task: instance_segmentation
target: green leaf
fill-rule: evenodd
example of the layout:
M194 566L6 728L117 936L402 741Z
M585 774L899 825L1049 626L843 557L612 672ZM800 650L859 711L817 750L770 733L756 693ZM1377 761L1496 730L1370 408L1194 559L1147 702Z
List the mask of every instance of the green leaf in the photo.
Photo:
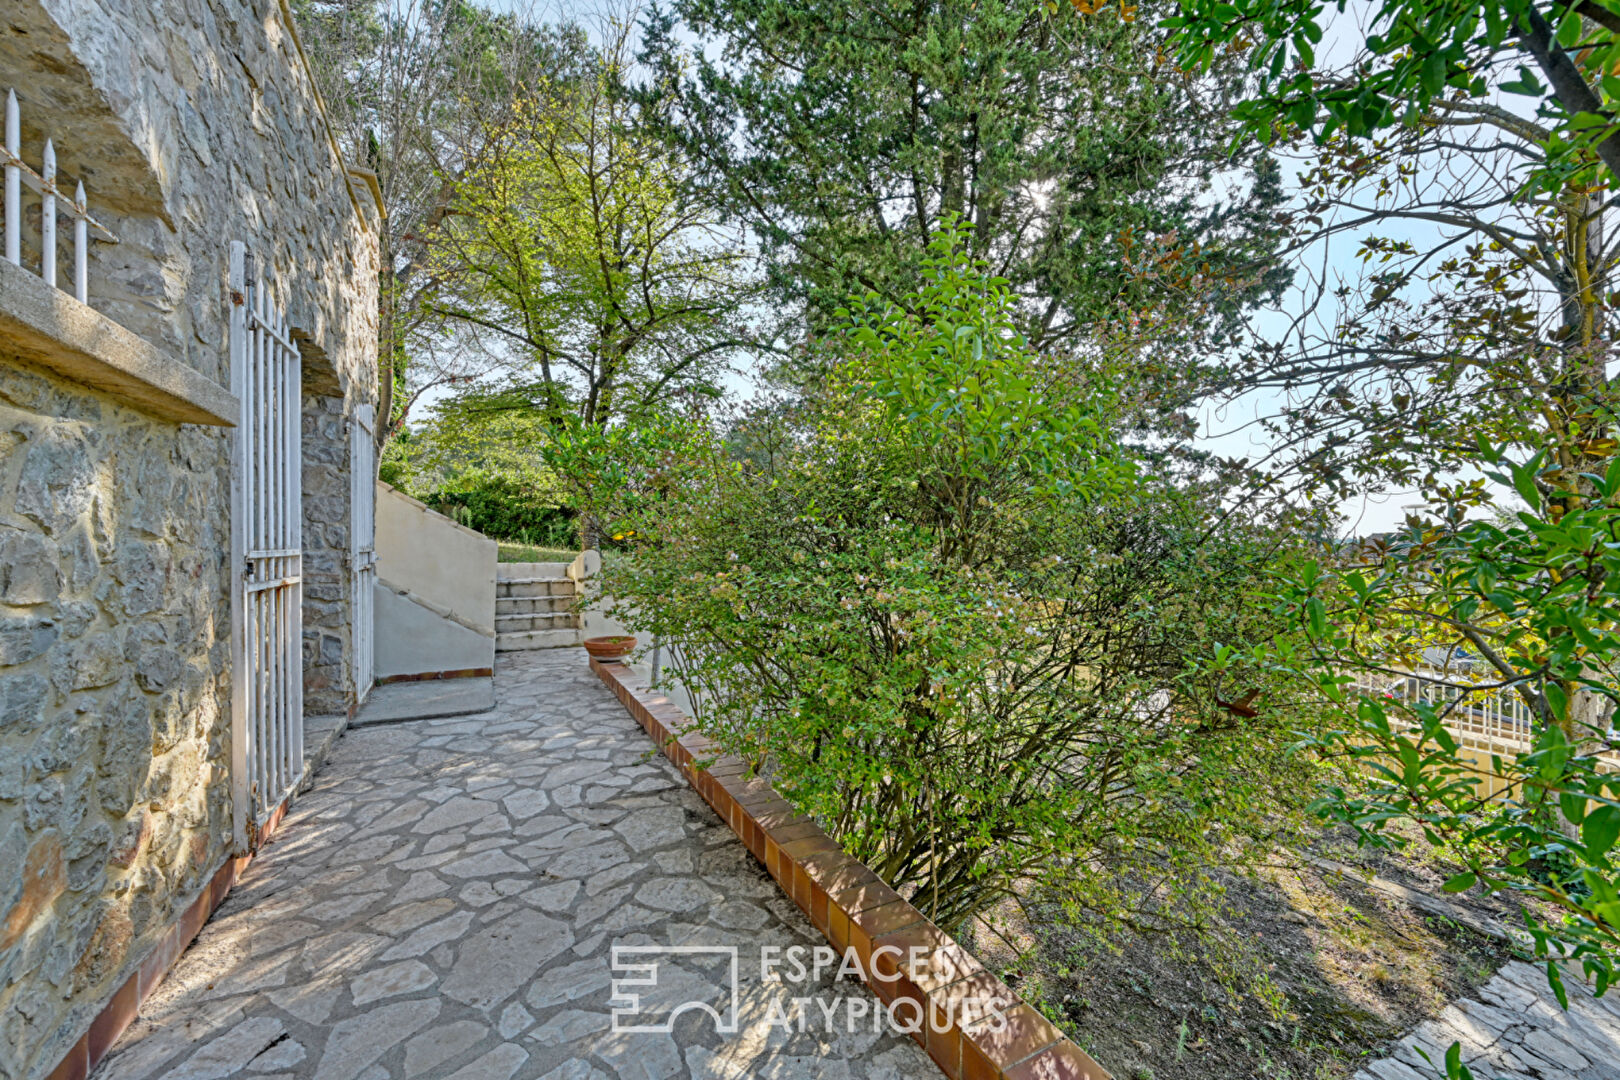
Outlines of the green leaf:
M1437 95L1444 89L1446 68L1445 60L1440 54L1436 53L1428 56L1424 59L1421 72L1421 80L1424 90L1431 95Z
M1327 623L1325 606L1321 600L1313 597L1307 602L1306 609L1308 622L1311 634L1318 639L1325 638L1327 634Z
M1562 686L1555 682L1548 681L1545 686L1545 694L1550 712L1556 721L1562 722L1567 719L1568 711L1568 696Z
M1589 861L1596 862L1603 860L1620 837L1620 808L1609 805L1602 805L1587 814L1581 824L1581 837Z
M1561 791L1559 797L1561 812L1567 821L1578 826L1582 823L1586 816L1586 806L1587 800L1583 793L1575 791Z
M1559 45L1566 49L1571 49L1580 42L1582 27L1582 17L1578 12L1576 6L1572 4L1557 27L1556 38Z
M1555 962L1549 961L1546 968L1549 983L1562 1009L1567 1011L1569 1007L1568 996L1560 973Z
M1535 483L1535 478L1540 455L1525 465L1511 465L1512 482L1515 489L1533 512L1539 512L1542 506L1542 497Z
M1499 88L1504 92L1518 95L1540 97L1545 96L1546 90L1534 73L1527 67L1519 64L1518 71L1518 78L1509 82L1502 83Z
M1472 887L1477 882L1477 875L1472 872L1465 872L1456 875L1446 881L1442 886L1442 891L1448 893L1460 893Z

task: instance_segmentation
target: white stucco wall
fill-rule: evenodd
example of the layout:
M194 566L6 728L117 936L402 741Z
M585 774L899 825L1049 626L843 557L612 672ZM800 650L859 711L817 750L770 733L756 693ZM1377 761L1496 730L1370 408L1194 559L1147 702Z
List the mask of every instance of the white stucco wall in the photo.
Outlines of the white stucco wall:
M376 628L374 664L377 678L472 671L493 668L495 638L459 623L392 589L383 582L374 586Z
M376 547L379 577L396 592L405 592L465 625L494 636L495 630L496 567L498 550L496 542L457 523L380 481L376 511ZM379 616L378 640L387 629Z

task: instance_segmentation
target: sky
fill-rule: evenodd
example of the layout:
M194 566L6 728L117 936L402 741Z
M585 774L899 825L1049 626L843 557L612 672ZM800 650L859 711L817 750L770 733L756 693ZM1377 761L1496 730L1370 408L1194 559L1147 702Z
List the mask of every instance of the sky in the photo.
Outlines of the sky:
M1281 400L1275 393L1254 393L1228 405L1207 407L1200 413L1199 445L1227 456L1259 458L1269 450L1266 435L1255 421L1276 412ZM1353 256L1362 234L1373 234L1411 241L1418 250L1432 249L1447 235L1439 226L1405 221L1316 243L1300 253L1295 264L1333 281L1356 282L1360 266ZM1318 69L1327 70L1350 67L1382 4L1361 0L1350 0L1343 12L1336 12L1330 4L1325 14L1324 38L1318 47ZM1409 512L1422 509L1421 491L1410 489L1358 496L1339 505L1347 533L1365 535L1399 528ZM1265 336L1282 335L1292 320L1310 305L1300 276L1275 310L1260 313L1257 324ZM1492 102L1528 118L1535 113L1530 99L1495 92ZM1302 159L1281 158L1291 191L1297 191ZM1491 482L1500 503L1512 506L1520 502L1512 491ZM1435 178L1433 173L1421 172L1412 180L1416 185ZM1319 333L1329 328L1318 321Z
M1277 411L1281 397L1274 392L1257 392L1227 404L1208 406L1199 412L1198 446L1228 457L1263 458L1270 448L1267 436L1256 421ZM590 29L610 18L625 18L636 10L635 5L617 0L483 0L491 7L545 21L575 20ZM1419 492L1410 490L1363 495L1340 505L1346 532L1364 535L1398 527L1409 511L1418 508ZM1324 38L1318 49L1318 65L1323 68L1341 67L1351 61L1377 8L1368 0L1350 0L1344 13L1335 13L1330 4ZM1329 274L1353 278L1355 267L1351 257L1358 238L1342 235L1330 247L1314 246L1300 254L1300 261ZM1307 304L1307 293L1302 283L1295 284L1275 310L1260 313L1256 323L1265 334L1282 333ZM745 397L758 385L751 371L734 371L726 380L727 390ZM1403 234L1420 245L1439 239L1438 228L1406 228ZM1292 184L1303 163L1300 159L1284 159L1285 178ZM423 412L445 394L431 392L420 399Z

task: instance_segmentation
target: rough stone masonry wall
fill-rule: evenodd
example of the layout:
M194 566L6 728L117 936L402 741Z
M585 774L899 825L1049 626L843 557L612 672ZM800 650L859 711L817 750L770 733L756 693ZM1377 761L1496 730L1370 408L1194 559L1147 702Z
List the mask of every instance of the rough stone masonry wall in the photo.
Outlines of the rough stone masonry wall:
M214 510L229 494L217 435L206 429L157 422L38 370L0 363L0 869L0 1076L21 1077L47 1069L222 859L230 831L228 659L230 618L223 587L229 521Z
M225 430L169 423L7 356L0 341L0 1079L44 1077L226 856L231 842L229 754L229 442ZM0 89L17 88L24 121L23 157L38 162L45 134L55 139L63 176L86 182L92 209L123 241L91 251L90 305L197 371L229 387L227 264L230 240L247 242L284 300L305 358L305 542L320 579L311 586L306 679L310 712L343 710L349 680L341 552L348 548L347 416L374 397L376 247L366 205L357 199L331 144L278 0L8 0L0 28Z
M350 445L343 396L306 387L303 404L303 584L305 708L308 715L342 714L352 700L350 613L352 584L349 561L350 543L349 503L351 498Z

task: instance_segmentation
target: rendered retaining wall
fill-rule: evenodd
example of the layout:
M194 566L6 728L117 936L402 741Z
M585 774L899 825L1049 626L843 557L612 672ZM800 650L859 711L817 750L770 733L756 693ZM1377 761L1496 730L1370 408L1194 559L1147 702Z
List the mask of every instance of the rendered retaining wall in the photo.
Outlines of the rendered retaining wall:
M375 551L377 555L375 642L375 668L378 682L445 674L489 674L493 667L496 638L495 614L497 542L457 523L381 481L377 487Z

